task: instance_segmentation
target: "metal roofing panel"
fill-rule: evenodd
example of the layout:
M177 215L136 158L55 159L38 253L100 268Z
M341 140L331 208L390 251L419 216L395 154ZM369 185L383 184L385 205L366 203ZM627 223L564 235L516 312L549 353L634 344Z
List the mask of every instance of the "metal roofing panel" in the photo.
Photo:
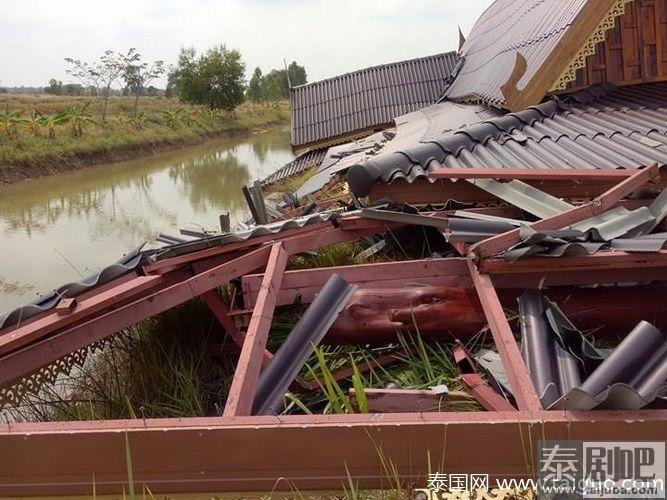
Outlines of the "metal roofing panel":
M441 97L458 59L455 51L412 60L399 62L368 68L329 79L292 88L290 94L292 110L292 145L299 146L347 135L373 127L390 124L395 117L434 103Z
M0 330L19 323L33 316L56 306L61 299L74 297L86 291L102 285L131 272L141 264L145 256L142 250L143 244L134 249L117 261L98 272L87 277L77 282L66 284L48 293L31 303L13 310L5 314L0 314Z
M327 151L327 148L321 148L304 153L277 170L262 180L261 181L262 187L268 186L272 184L302 172L321 163Z
M350 167L347 178L353 192L360 197L367 196L374 182L389 183L398 180L409 182L425 178L429 169L442 167L573 168L634 168L654 162L667 163L667 146L652 147L642 140L647 139L667 145L667 83L651 83L617 89L609 85L601 85L564 97L553 97L543 103L518 112L478 119L472 109L484 108L474 104L465 114L449 102L449 107L439 104L443 123L449 118L454 127L446 132L418 138L413 134L392 148L392 141L374 157ZM418 119L416 115L409 115L406 119ZM631 111L633 120L625 120ZM404 128L410 127L408 123L401 123Z
M515 65L516 54L520 53L525 57L527 64L526 71L517 84L518 89L523 89L538 71L570 27L589 0L496 0L482 15L474 25L460 51L464 62L454 81L445 94L452 99L467 99L480 100L496 106L504 106L505 99L500 88L508 81Z
M489 179L470 179L469 182L501 199L538 217L543 218L548 218L569 210L574 207L570 204L558 198L552 196L530 185L518 180L514 180L502 183Z
M311 353L314 347L318 345L343 310L358 287L348 283L337 274L332 275L294 327L285 341L274 355L268 366L261 372L254 401L253 414L260 415L278 414L282 412L284 395Z
M667 341L661 331L646 321L641 321L607 357L589 343L582 334L567 318L558 307L537 291L531 290L522 295L519 300L522 341L522 353L543 405L550 409L591 410L595 408L616 409L639 409L667 393Z

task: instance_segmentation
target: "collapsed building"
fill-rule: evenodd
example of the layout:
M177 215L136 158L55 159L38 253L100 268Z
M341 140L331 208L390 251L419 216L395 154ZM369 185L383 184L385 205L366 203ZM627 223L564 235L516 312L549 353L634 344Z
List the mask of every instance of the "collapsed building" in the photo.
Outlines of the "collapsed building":
M195 298L202 298L238 347L238 360L222 416L179 419L60 423L13 423L0 431L1 494L83 493L94 469L99 491L125 485L125 463L98 452L103 448L120 457L131 444L135 477L157 491L270 490L281 477L302 489L337 488L349 479L377 489L386 481L377 454L408 482L427 477L431 457L441 457L449 470L464 473L490 471L493 477L525 477L534 463L524 453L541 439L666 440L667 329L664 287L667 276L666 178L667 148L667 2L654 0L496 0L482 15L456 52L372 68L292 89L292 140L299 157L245 191L254 224L231 232L226 227L193 239L163 235L164 247L135 251L98 273L0 317L0 400L8 406L80 363L118 331ZM381 344L416 326L427 341L446 343L458 368L461 390L349 387L350 400L365 399L368 413L328 414L284 414L283 394L314 389L298 376L313 344ZM288 269L290 258L346 241L363 241L369 256L423 237L431 251L425 257L344 266ZM275 311L294 304L306 306L301 318L276 353L266 349ZM263 189L308 171L308 179L276 207L264 200ZM233 301L225 301L216 289L229 281L238 285ZM447 405L462 398L475 403L479 411L457 411ZM367 370L397 361L390 353L358 369ZM491 335L480 349L467 343L485 328ZM488 441L505 450L501 455L478 452ZM353 375L344 369L331 377L343 382ZM601 348L600 339L616 339Z

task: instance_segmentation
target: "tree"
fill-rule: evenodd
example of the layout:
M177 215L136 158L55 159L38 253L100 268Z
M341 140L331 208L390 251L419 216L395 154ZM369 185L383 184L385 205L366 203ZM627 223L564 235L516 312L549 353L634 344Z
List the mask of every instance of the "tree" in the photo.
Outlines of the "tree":
M302 85L307 83L307 76L306 72L305 67L298 65L296 61L292 61L288 68L289 80L292 87Z
M149 66L147 62L141 62L139 55L136 61L127 65L124 72L123 77L127 88L135 97L133 109L133 117L137 117L138 102L141 95L150 82L162 75L164 72L164 63L160 60L155 61Z
M55 95L61 95L63 91L63 86L62 82L55 79L51 79L50 78L48 87L44 87L44 91L46 94Z
M271 100L285 99L289 98L290 84L292 87L307 83L307 75L304 67L293 61L289 66L287 70L283 69L273 69L268 74L262 75L261 68L256 68L249 83L247 93L248 98L256 102L260 101Z
M69 96L80 96L84 94L85 90L82 85L73 83L67 83L62 86L62 94Z
M175 91L181 101L196 104L206 105L212 109L224 109L230 111L243 102L245 89L244 82L245 67L239 51L227 49L226 45L221 45L208 50L205 54L197 56L195 48L181 49L177 66L170 76L170 81L173 81Z
M263 100L262 85L263 76L261 70L258 66L254 71L252 76L249 82L247 90L247 96L251 101L256 102Z
M270 100L274 101L285 97L286 93L285 89L287 88L285 70L272 70L271 72L264 76L262 83L262 94L264 100Z
M126 70L127 67L137 62L141 56L137 53L135 48L130 48L126 54L109 50L105 51L98 61L90 63L68 57L64 60L72 66L65 71L78 80L85 86L94 87L95 91L95 95L101 95L103 100L102 121L106 120L108 101L112 86Z

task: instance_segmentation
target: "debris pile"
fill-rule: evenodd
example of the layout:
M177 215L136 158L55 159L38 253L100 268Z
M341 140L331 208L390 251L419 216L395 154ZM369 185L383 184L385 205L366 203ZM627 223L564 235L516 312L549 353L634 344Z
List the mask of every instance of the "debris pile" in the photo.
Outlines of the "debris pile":
M654 53L667 37L641 38L643 23L657 27L658 3L645 1L495 1L454 54L352 74L293 90L293 142L301 155L266 179L243 188L251 218L231 228L228 214L222 214L220 229L185 229L181 235L160 235L163 246L138 249L100 273L0 317L0 405L13 406L61 373L85 362L85 356L123 329L194 299L202 299L227 336L217 353L235 364L234 375L221 397L221 427L238 431L263 429L254 445L264 452L264 436L280 431L268 477L298 477L304 484L335 487L340 478L361 478L378 485L369 456L356 446L350 473L341 435L352 441L365 431L396 451L397 469L413 477L415 462L426 471L426 457L413 457L413 442L430 444L447 429L447 444L430 451L465 471L490 460L469 443L504 442L503 473L526 474L525 444L533 449L539 437L531 428L538 420L549 435L611 441L636 430L645 439L664 440L667 357L665 287L667 280L667 169L667 74L654 56L627 58L624 44ZM298 452L286 453L286 434L298 428L308 440ZM242 473L248 489L258 486L256 468L241 471L234 463L233 487ZM307 173L298 188L281 193L279 188ZM379 86L374 70L394 75ZM178 425L201 429L209 424L189 421ZM304 470L323 480L310 483Z

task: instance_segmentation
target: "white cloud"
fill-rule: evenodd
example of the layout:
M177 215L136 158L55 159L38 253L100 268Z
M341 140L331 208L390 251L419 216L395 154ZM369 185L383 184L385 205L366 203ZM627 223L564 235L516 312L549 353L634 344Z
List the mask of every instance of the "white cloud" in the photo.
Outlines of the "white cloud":
M194 46L201 50L219 42L240 49L250 72L256 65L265 70L281 66L283 57L305 65L310 81L373 65L455 49L458 42L458 24L466 34L491 0L175 0L115 0L111 2L32 0L4 0L0 22L0 81L6 85L43 85L52 77L66 80L64 56L86 59L95 58L108 48L120 50L136 47L148 60L159 59L174 63L180 46Z

